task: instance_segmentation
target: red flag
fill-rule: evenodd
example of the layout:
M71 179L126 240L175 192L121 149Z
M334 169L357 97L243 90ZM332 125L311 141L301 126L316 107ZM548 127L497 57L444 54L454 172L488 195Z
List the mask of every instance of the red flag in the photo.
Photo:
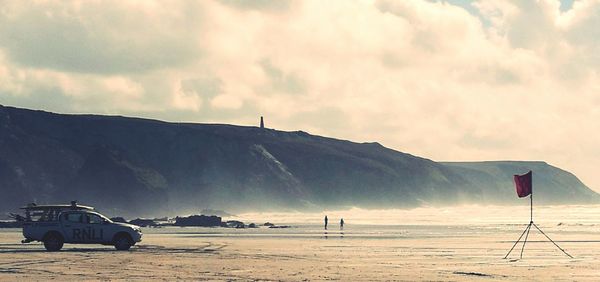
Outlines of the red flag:
M532 192L532 171L529 171L529 172L523 175L514 175L514 179L516 187L517 195L520 197L525 197L531 194Z

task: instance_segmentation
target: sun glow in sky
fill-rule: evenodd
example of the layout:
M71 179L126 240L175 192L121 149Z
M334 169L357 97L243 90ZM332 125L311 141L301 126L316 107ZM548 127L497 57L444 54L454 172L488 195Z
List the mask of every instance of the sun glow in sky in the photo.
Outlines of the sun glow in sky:
M358 141L377 141L390 148L437 160L543 160L575 173L591 188L600 191L600 179L596 176L600 158L600 0L478 1L340 1L245 1L241 0L201 1L0 1L0 104L68 113L118 114L179 121L257 125L260 115L265 116L267 127L285 130L304 130L311 133Z

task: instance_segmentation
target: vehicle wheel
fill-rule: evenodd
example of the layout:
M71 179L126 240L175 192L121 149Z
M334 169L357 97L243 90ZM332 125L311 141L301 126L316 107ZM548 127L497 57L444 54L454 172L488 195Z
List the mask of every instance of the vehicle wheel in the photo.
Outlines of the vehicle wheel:
M63 247L64 243L64 239L59 234L53 233L49 233L51 234L46 235L44 241L43 239L44 246L47 251L53 252L58 251Z
M124 251L129 250L133 243L131 239L128 235L122 234L120 235L119 235L115 238L114 245L117 250Z

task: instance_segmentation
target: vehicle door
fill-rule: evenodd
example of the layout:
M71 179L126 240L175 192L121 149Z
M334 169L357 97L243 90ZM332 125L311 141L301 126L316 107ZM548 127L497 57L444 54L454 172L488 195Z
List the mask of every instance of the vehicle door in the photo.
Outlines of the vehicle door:
M87 225L84 221L83 213L79 212L68 212L62 214L62 220L61 220L65 242L70 243L81 243L85 242L84 238L82 235L83 230L85 230Z
M87 229L85 233L87 237L86 238L89 242L100 243L104 243L108 241L106 237L107 233L106 226L107 228L106 220L97 214L93 213L84 213L84 220L87 224L86 229Z

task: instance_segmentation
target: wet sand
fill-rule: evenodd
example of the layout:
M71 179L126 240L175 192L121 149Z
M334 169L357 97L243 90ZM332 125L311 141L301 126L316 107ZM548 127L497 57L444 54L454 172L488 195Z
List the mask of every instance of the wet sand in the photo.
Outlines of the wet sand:
M330 230L326 235L316 226L277 230L263 228L251 230L235 230L219 228L176 228L146 229L143 242L126 252L115 251L111 246L89 245L66 245L62 252L47 253L39 243L22 245L20 230L0 230L0 280L135 280L254 280L265 281L278 280L291 281L322 280L363 281L386 280L410 281L419 280L437 281L476 280L536 280L541 281L570 280L597 280L600 275L600 236L595 225L538 225L572 255L573 259L564 255L536 231L530 233L523 259L518 260L521 244L513 251L512 259L502 259L523 230L525 225L439 226L348 226L343 235L337 230Z

